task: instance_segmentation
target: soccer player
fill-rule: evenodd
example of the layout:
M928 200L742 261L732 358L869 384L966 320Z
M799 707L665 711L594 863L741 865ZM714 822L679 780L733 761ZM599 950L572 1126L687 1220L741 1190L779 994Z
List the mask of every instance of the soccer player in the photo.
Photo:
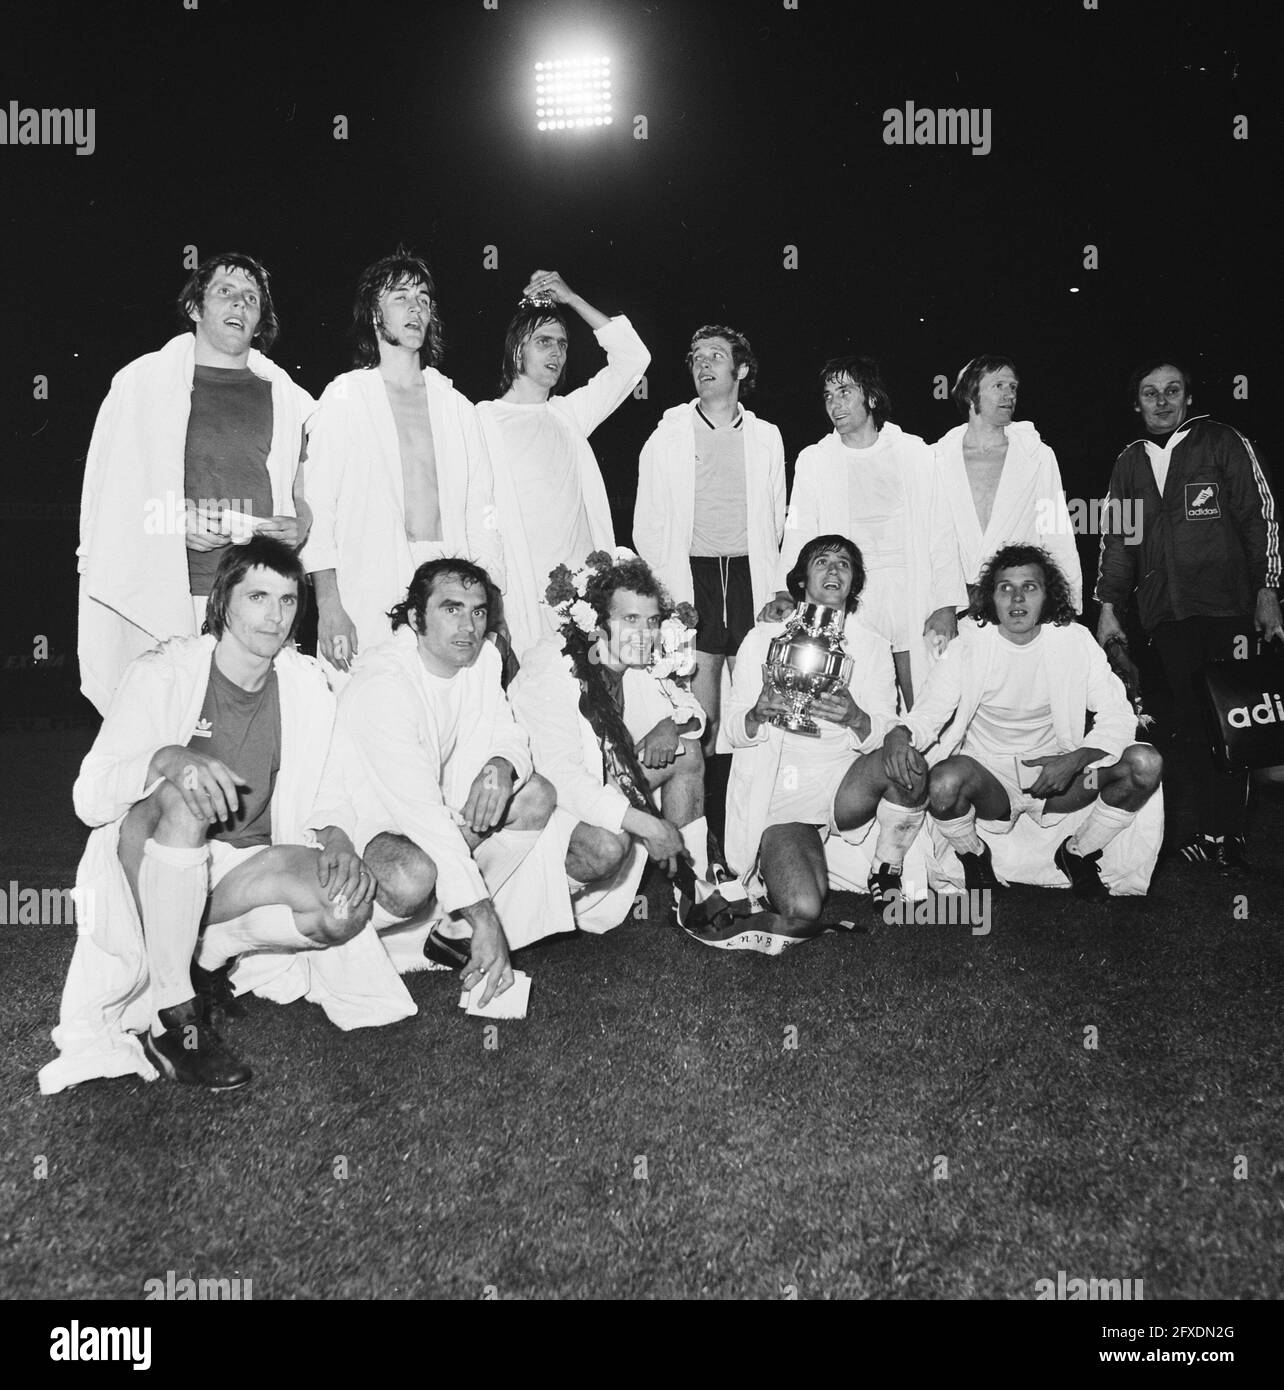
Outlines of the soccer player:
M614 533L606 487L587 437L632 393L651 357L626 317L608 318L572 290L557 271L536 270L524 291L524 301L506 330L499 399L478 405L495 477L495 491L508 580L504 614L518 659L539 637L556 635L556 621L542 602L549 575L560 564L577 564L593 550L614 550ZM555 394L565 369L569 342L566 309L570 309L590 327L607 355L607 364L585 385L563 397Z
M1172 695L1174 728L1193 782L1196 829L1179 851L1188 862L1208 864L1221 872L1246 868L1248 774L1220 770L1213 761L1204 724L1203 696L1195 680L1204 665L1249 654L1258 635L1267 640L1284 637L1279 596L1281 569L1278 522L1270 482L1251 442L1233 428L1204 416L1192 416L1193 386L1188 370L1166 358L1147 360L1134 371L1129 387L1130 404L1141 420L1144 433L1119 454L1113 469L1104 516L1114 502L1141 507L1140 545L1110 531L1103 534L1096 596L1101 605L1097 636L1104 648L1118 648L1131 666L1122 619L1129 604L1135 603L1138 622L1153 641Z
M503 569L490 466L474 407L440 371L444 343L436 287L426 262L401 250L370 265L359 278L354 309L355 369L336 378L325 391L311 425L306 475L313 525L302 557L317 586L319 653L344 673L357 654L391 636L387 612L404 594L418 565L446 554L472 558L503 587Z
M1019 382L1017 370L1010 358L988 354L975 357L960 370L951 395L967 423L948 431L934 446L945 487L948 511L955 531L965 581L972 590L985 559L1007 543L1044 544L1069 582L1075 613L1082 611L1082 573L1057 459L1031 422L1015 420Z
M1021 816L1054 828L1069 814L1090 806L1092 812L1055 848L1055 862L1075 893L1088 899L1110 896L1099 870L1103 850L1126 830L1160 786L1163 763L1153 746L1132 742L1137 719L1123 688L1087 629L1076 624L1068 581L1045 550L1031 545L1010 545L993 555L980 573L976 602L947 658L936 664L917 704L885 735L884 760L889 776L900 778L923 771L926 752L932 756L929 793L934 825L959 856L968 891L999 888L989 845L977 831L980 822L989 834L1008 834ZM1094 715L1091 733L1086 732L1087 713Z
M757 361L747 339L733 328L709 324L695 331L686 360L698 399L669 409L642 449L633 530L638 551L675 602L691 602L697 610L697 666L691 688L709 718L703 740L706 756L714 752L719 717L723 666L734 668L735 654L754 622L756 611L774 596L775 573L783 531L786 488L783 443L778 428L752 414L740 402L756 385Z
M404 599L390 613L393 637L364 654L340 697L334 755L357 812L354 840L378 880L376 925L436 913L423 952L434 962L460 968L465 989L484 981L481 1004L512 987L511 951L554 932L573 929L561 860L544 833L556 802L552 786L533 770L527 735L515 721L501 685L499 652L485 640L494 587L486 573L466 560L445 556L418 567Z
M229 968L244 953L285 954L330 951L334 959L315 981L310 961L295 989L274 991L277 997L313 996L342 1027L395 1021L416 1011L378 943L354 941L369 919L375 879L352 848L353 807L324 771L334 717L334 700L319 664L286 646L302 610L303 570L292 549L274 538L258 536L223 554L209 597L206 636L174 639L133 661L127 670L73 788L77 814L94 829L77 874L77 901L86 916L71 965L54 1039L63 1055L41 1072L41 1088L50 1092L92 1077L139 1073L223 1091L243 1086L252 1072L224 1043L215 1016L242 982Z
M926 811L926 768L889 775L880 752L886 730L895 717L896 697L891 651L886 641L862 623L857 611L866 580L861 551L849 537L825 533L804 543L786 580L795 601L845 610L844 649L854 664L850 684L815 698L810 712L821 728L817 738L779 728L770 718L789 706L762 669L772 640L785 630L779 622L757 624L741 646L723 727L735 751L728 797L728 857L749 878L755 862L774 911L785 920L780 932L794 940L817 935L829 884L824 843L835 833L858 845L878 826L868 886L873 906L880 911L901 894L904 856L924 822Z
M192 274L178 298L179 316L185 330L159 350L137 359L118 372L98 415L88 453L82 494L78 556L80 587L78 647L83 693L103 714L129 661L167 637L198 634L224 549L256 532L298 548L305 538L309 517L301 493L302 430L315 402L266 356L279 333L267 272L257 260L237 252L208 257Z
M794 606L785 581L804 543L838 524L860 549L867 581L861 600L862 621L890 643L903 704L909 707L925 681L932 660L957 634L956 611L967 603L957 546L944 501L944 488L938 463L929 445L889 421L890 401L876 361L850 355L827 362L820 375L825 410L835 429L828 437L804 450L798 458L778 571L778 597L758 615L767 620L782 620Z
M529 733L536 763L557 789L558 814L574 818L565 862L578 926L594 932L615 928L628 913L648 857L674 874L679 856L687 856L699 878L707 872L701 735L705 716L691 693L666 675L654 674L661 626L671 616L671 601L645 562L629 552L591 555L581 577L585 597L579 602L569 575L556 575L567 591L554 610L563 621L559 639L545 638L530 648L510 691L515 713Z

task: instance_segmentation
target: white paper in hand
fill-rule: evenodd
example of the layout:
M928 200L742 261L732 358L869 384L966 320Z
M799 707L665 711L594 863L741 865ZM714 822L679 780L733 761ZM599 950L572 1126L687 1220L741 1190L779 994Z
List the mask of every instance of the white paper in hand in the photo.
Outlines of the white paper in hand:
M520 970L514 970L514 983L507 991L492 998L486 1006L482 1007L479 1002L484 992L486 981L482 980L470 991L462 991L458 1007L466 1009L468 1016L496 1019L524 1019L527 1014L531 981L529 975Z
M234 543L244 543L254 536L257 519L254 515L226 507L221 513L220 526L222 534L230 536Z

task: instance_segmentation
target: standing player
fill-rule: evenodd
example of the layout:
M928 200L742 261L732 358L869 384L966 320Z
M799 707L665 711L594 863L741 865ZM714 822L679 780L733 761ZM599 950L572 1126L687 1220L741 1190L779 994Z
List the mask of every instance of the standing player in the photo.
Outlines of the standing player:
M197 634L225 547L255 532L297 548L306 536L309 516L302 500L300 466L304 424L315 402L266 356L279 332L266 271L256 259L235 252L211 256L194 271L178 297L179 316L186 329L158 351L134 360L118 373L98 415L88 453L82 494L78 556L80 575L78 647L83 693L103 714L129 661L169 636Z
M841 357L827 362L821 373L824 407L835 429L830 436L803 451L797 462L778 574L778 596L759 617L780 620L794 606L784 581L805 542L839 524L860 549L865 565L866 587L861 600L863 622L890 642L903 703L911 707L937 652L944 650L957 633L956 611L967 603L956 542L946 510L940 468L929 446L889 421L890 402L876 362L866 357Z
M302 558L317 587L319 653L344 672L357 654L392 635L386 612L403 596L418 565L445 554L473 558L503 587L503 571L491 472L474 406L441 374L442 329L434 280L423 260L402 251L373 263L359 277L354 314L357 369L337 377L326 389L312 423L307 464L307 495L315 520Z
M524 290L524 303L507 327L501 376L501 398L478 405L495 475L495 489L508 581L504 613L518 659L540 636L556 636L556 622L542 601L549 574L560 564L578 564L590 551L615 549L614 532L605 484L587 437L633 392L651 357L625 316L609 318L569 288L558 272L537 270ZM607 355L607 363L588 383L563 397L554 394L566 367L569 338L564 308L571 308L592 330Z
M983 355L973 358L959 373L952 395L966 422L945 434L934 446L946 489L947 504L957 540L964 578L970 589L975 585L985 559L1007 543L1044 544L1069 582L1075 613L1082 611L1082 579L1081 568L1056 456L1030 421L1015 421L1019 383L1015 365L1005 356Z
M641 451L633 536L640 552L675 602L691 602L699 616L694 694L709 717L704 741L706 756L714 752L724 662L734 669L735 653L753 624L756 610L771 599L784 522L785 476L783 445L779 429L748 411L739 401L754 388L758 365L747 339L731 327L707 325L694 333L686 360L698 393L696 401L669 409Z

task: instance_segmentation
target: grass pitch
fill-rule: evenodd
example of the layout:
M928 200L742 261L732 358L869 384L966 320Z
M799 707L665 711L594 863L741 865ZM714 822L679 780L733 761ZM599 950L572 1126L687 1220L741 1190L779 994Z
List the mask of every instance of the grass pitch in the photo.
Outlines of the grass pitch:
M420 1015L390 1028L341 1034L311 1005L255 1001L225 1035L257 1073L246 1090L221 1097L161 1082L101 1081L46 1099L35 1090L72 946L72 927L0 928L2 1075L0 1094L0 1293L12 1298L139 1298L149 1277L251 1279L254 1299L477 1297L1033 1298L1041 1277L1143 1278L1146 1298L1271 1298L1280 1295L1280 944L1284 802L1270 792L1255 810L1256 876L1226 881L1166 860L1147 899L1085 905L1064 892L1013 889L995 904L992 934L975 938L966 926L901 926L827 936L776 960L703 948L668 926L662 883L651 879L650 916L603 937L560 938L516 957L535 979L529 1019L493 1025L461 1015L452 974L408 976ZM5 775L3 882L69 887L85 833L71 812L69 790L89 731L0 736ZM837 896L829 916L872 920L865 901Z

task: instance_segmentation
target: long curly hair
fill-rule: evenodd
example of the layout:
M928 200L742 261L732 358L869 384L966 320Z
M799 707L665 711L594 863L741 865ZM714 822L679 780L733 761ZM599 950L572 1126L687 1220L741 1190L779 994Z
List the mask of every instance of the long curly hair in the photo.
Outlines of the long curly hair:
M586 634L571 620L561 627L565 650L572 660L581 689L579 711L590 725L605 755L611 750L627 777L621 779L621 788L635 808L653 815L660 815L635 750L633 739L607 688L596 652L597 634ZM609 629L610 602L617 591L624 590L658 600L661 621L673 613L672 600L644 560L636 558L613 563L604 552L596 552L588 558L590 563L605 561L588 581L584 600L592 606L602 627Z
M419 349L420 367L439 367L444 353L444 335L434 279L425 261L399 246L396 252L377 261L362 271L357 284L353 313L354 365L358 368L378 367L380 360L378 328L379 300L384 293L403 285L412 287L422 284L428 292L431 304L423 343Z
M1040 615L1040 623L1064 626L1074 623L1076 619L1069 583L1060 568L1046 549L1032 544L1011 544L1001 548L985 563L977 582L975 599L969 609L969 615L979 623L998 625L994 594L999 574L1004 570L1024 566L1038 566L1042 569L1045 591L1044 605Z

